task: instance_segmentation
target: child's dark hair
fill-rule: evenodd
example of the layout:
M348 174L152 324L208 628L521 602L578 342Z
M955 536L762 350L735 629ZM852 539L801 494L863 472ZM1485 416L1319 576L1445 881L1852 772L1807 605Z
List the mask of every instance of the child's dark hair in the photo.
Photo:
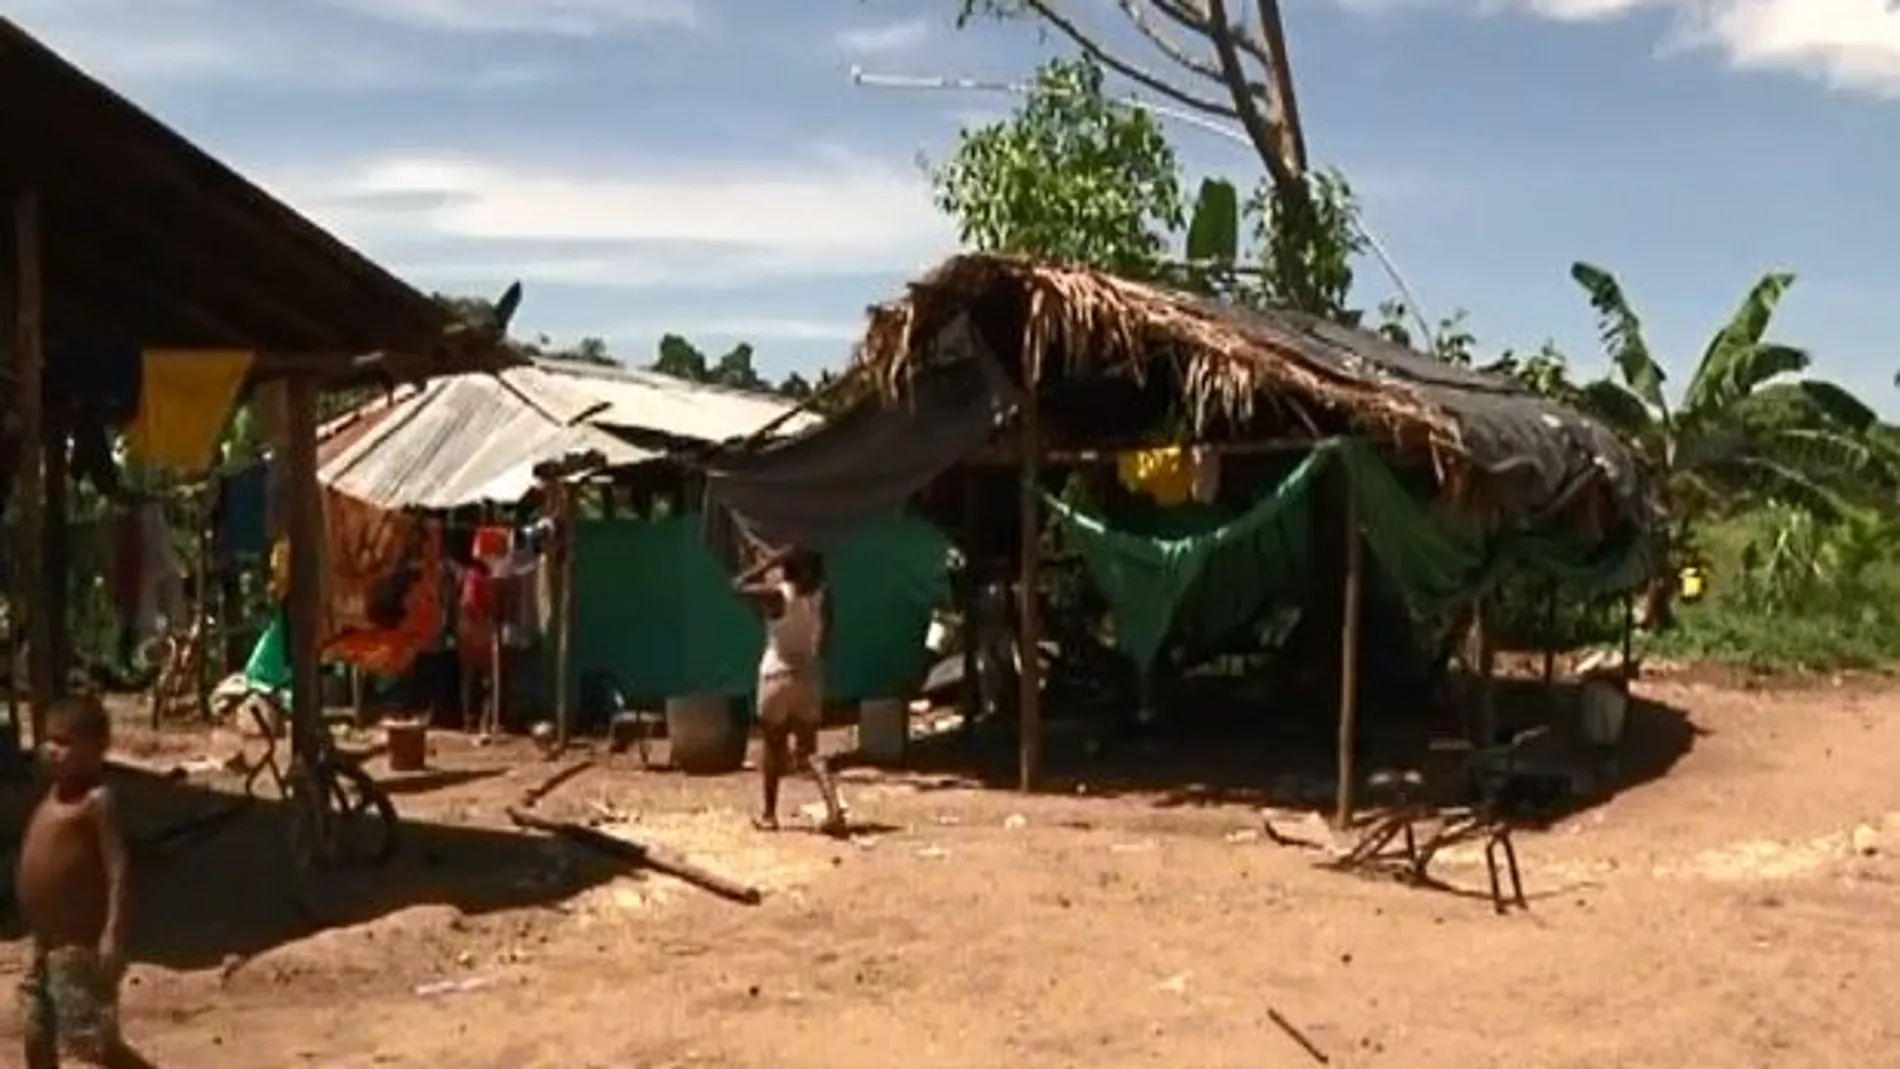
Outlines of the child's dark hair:
M810 593L824 584L824 568L822 556L816 551L805 547L797 547L790 551L781 563L782 573L786 582L800 593Z
M48 721L62 724L72 736L88 741L104 743L109 741L111 733L110 715L103 704L96 695L69 695L54 702L48 710Z

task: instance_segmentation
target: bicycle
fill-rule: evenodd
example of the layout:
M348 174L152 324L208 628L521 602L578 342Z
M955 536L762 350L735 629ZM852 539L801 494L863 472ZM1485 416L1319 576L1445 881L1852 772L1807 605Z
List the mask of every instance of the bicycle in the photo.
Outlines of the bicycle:
M221 685L217 692L223 712L248 714L264 743L264 753L243 768L245 796L258 799L258 781L268 774L293 818L289 840L294 868L303 873L352 865L379 867L393 859L399 846L400 819L392 798L363 767L362 758L339 747L333 730L340 718L327 718L306 745L292 747L296 754L286 765L277 757L279 727L292 722L281 693L240 682L236 687Z

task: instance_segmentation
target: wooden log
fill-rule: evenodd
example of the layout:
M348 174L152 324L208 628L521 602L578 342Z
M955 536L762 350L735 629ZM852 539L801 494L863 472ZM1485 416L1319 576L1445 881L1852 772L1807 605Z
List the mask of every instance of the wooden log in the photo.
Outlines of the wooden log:
M512 807L506 811L511 821L519 827L555 835L618 859L680 879L726 899L748 905L758 905L763 899L763 893L757 888L742 884L641 843L611 835L579 824L549 820Z

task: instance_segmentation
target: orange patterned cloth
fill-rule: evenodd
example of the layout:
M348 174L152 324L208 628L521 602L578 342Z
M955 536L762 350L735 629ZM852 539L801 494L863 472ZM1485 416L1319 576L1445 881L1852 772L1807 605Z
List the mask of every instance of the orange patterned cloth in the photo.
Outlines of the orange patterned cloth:
M439 577L443 564L439 523L380 509L336 492L325 492L325 510L330 568L326 569L328 616L323 654L325 661L343 661L374 675L390 677L406 674L418 655L437 643L444 619ZM401 582L400 604L390 601Z

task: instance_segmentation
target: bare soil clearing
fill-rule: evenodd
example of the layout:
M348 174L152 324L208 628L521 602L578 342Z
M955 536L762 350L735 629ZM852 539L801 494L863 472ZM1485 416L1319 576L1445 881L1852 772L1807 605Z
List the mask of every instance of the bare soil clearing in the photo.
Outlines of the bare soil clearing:
M549 817L620 821L628 833L765 890L762 906L737 906L665 877L626 872L587 851L510 830L502 810L555 768L523 748L437 740L433 774L398 784L409 846L395 868L341 882L331 898L342 925L310 936L281 891L274 816L263 806L197 841L154 848L140 865L140 945L126 1000L127 1032L161 1067L754 1067L876 1069L1023 1063L1057 1066L1296 1066L1316 1063L1268 1017L1275 1009L1340 1067L1891 1065L1900 1022L1888 1006L1900 973L1900 694L1877 679L1803 689L1728 690L1693 678L1646 686L1648 697L1687 712L1688 748L1669 769L1546 832L1519 836L1532 910L1500 919L1484 901L1315 869L1312 856L1260 838L1259 798L1070 782L1061 793L1025 798L930 773L846 775L853 817L876 824L844 844L798 829L762 836L746 823L757 787L750 775L700 781L626 766L588 769L539 803ZM140 828L156 829L220 803L214 793L155 783L138 785ZM201 735L127 741L159 764L218 750ZM1484 878L1473 854L1454 851L1442 874L1475 892ZM0 971L20 968L19 941L0 947ZM816 798L794 782L792 807Z

